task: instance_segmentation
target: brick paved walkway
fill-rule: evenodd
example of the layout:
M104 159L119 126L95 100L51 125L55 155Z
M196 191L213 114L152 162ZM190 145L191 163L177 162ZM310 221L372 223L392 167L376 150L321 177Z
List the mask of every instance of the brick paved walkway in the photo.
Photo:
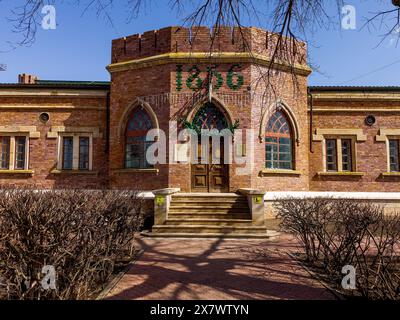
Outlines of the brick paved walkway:
M330 299L334 297L318 283L310 279L309 274L287 255L288 251L292 252L296 251L296 242L287 236L282 236L276 240L232 240L210 239L138 239L139 243L145 251L140 258L108 294L107 299L158 299L162 300L189 299Z

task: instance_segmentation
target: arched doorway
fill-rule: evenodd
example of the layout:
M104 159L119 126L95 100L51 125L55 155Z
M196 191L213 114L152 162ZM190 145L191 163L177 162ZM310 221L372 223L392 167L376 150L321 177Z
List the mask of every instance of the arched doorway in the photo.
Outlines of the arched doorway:
M229 166L225 160L225 154L224 150L226 141L221 135L221 131L229 127L229 123L225 114L213 103L207 102L198 109L194 117L192 123L198 133L201 133L197 137L197 154L192 154L191 177L191 188L193 192L229 192Z

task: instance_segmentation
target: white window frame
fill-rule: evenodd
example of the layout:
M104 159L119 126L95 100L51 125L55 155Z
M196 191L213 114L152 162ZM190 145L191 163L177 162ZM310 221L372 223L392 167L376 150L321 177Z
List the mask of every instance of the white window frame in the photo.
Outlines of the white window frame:
M2 169L0 170L14 171L19 172L17 171L22 171L29 170L29 152L30 148L29 143L29 137L27 134L21 133L0 133L0 137L10 137L10 143L9 164L9 168L7 169ZM15 161L16 149L15 138L18 137L25 137L25 151L24 168L22 169L15 169Z
M58 142L57 168L57 170L63 171L93 171L93 134L89 133L75 133L77 132L72 133L62 132L64 133L59 133ZM67 170L63 169L63 137L73 137L73 163L72 170ZM79 145L80 147L79 139L84 137L89 138L89 170L83 170L79 169Z

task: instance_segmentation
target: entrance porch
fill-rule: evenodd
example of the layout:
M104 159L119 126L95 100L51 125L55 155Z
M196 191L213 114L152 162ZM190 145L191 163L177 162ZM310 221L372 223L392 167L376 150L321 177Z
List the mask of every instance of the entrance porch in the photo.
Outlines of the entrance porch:
M179 237L222 238L268 238L276 236L277 232L267 230L265 218L264 197L264 192L248 189L241 189L236 193L181 193L179 188L167 188L153 191L155 196L154 203L154 225L151 232L142 233L144 235L154 237Z

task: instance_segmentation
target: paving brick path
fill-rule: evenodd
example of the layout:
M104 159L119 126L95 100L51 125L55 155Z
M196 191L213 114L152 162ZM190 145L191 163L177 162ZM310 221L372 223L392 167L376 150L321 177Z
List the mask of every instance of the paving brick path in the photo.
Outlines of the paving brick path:
M287 252L296 252L296 242L288 236L284 235L275 240L232 240L210 239L138 239L138 243L145 251L140 258L108 294L107 299L158 299L162 300L189 299L220 299L224 300L237 299L333 299L332 295L317 282L312 280L306 271L288 256Z

